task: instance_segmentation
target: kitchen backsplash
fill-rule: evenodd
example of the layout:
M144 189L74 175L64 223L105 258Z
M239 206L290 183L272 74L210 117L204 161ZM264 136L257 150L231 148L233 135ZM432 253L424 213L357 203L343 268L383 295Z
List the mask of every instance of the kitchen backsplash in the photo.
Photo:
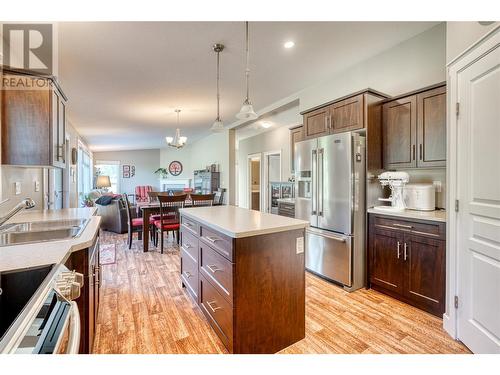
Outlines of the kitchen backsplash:
M441 181L441 189L440 193L436 187L436 206L439 208L446 208L446 169L441 168L439 169L426 169L406 170L410 176L410 183L432 183L435 181Z

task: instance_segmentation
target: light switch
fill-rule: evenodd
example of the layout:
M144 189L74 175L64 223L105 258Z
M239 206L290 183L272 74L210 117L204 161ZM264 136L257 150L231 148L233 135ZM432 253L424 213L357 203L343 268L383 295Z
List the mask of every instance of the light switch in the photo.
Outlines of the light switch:
M39 192L40 190L40 183L37 179L34 183L35 184L34 189L35 192Z
M14 183L15 187L15 195L20 195L21 193L21 184L20 182L16 182Z

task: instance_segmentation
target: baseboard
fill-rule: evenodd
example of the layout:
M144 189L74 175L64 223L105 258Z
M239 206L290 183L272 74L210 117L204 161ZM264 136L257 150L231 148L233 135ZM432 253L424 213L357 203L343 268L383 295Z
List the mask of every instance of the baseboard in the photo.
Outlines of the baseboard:
M444 315L443 313L443 328L452 338L456 340L457 339L456 328L455 322L453 318L452 320L449 315L445 313Z

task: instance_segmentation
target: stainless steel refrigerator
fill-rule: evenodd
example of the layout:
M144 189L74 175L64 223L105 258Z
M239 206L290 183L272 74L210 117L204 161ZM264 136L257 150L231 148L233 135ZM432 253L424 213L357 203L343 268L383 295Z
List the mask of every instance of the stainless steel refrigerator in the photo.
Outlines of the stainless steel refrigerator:
M348 290L354 290L365 286L365 140L364 136L351 132L346 132L295 143L296 189L295 217L310 221L310 226L306 231L306 269L325 278L341 284Z

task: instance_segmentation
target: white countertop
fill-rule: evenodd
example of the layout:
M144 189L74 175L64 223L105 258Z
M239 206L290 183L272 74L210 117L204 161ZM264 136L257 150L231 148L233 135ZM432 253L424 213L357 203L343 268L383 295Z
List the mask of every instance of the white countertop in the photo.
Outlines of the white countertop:
M185 208L180 210L181 214L229 236L233 238L239 238L272 233L306 228L310 222L247 209L228 205L223 206Z
M410 210L406 209L402 211L395 211L381 210L373 208L369 208L366 212L371 213L392 216L399 217L416 219L433 221L442 222L446 222L446 210L422 211Z
M67 258L71 252L80 250L88 247L92 245L98 233L101 217L95 216L96 208L76 208L72 209L51 210L37 211L25 211L13 217L8 223L13 223L30 221L31 222L56 220L79 219L90 219L86 227L79 237L66 240L59 240L36 243L24 244L0 247L0 272L10 270L42 265L63 263Z

